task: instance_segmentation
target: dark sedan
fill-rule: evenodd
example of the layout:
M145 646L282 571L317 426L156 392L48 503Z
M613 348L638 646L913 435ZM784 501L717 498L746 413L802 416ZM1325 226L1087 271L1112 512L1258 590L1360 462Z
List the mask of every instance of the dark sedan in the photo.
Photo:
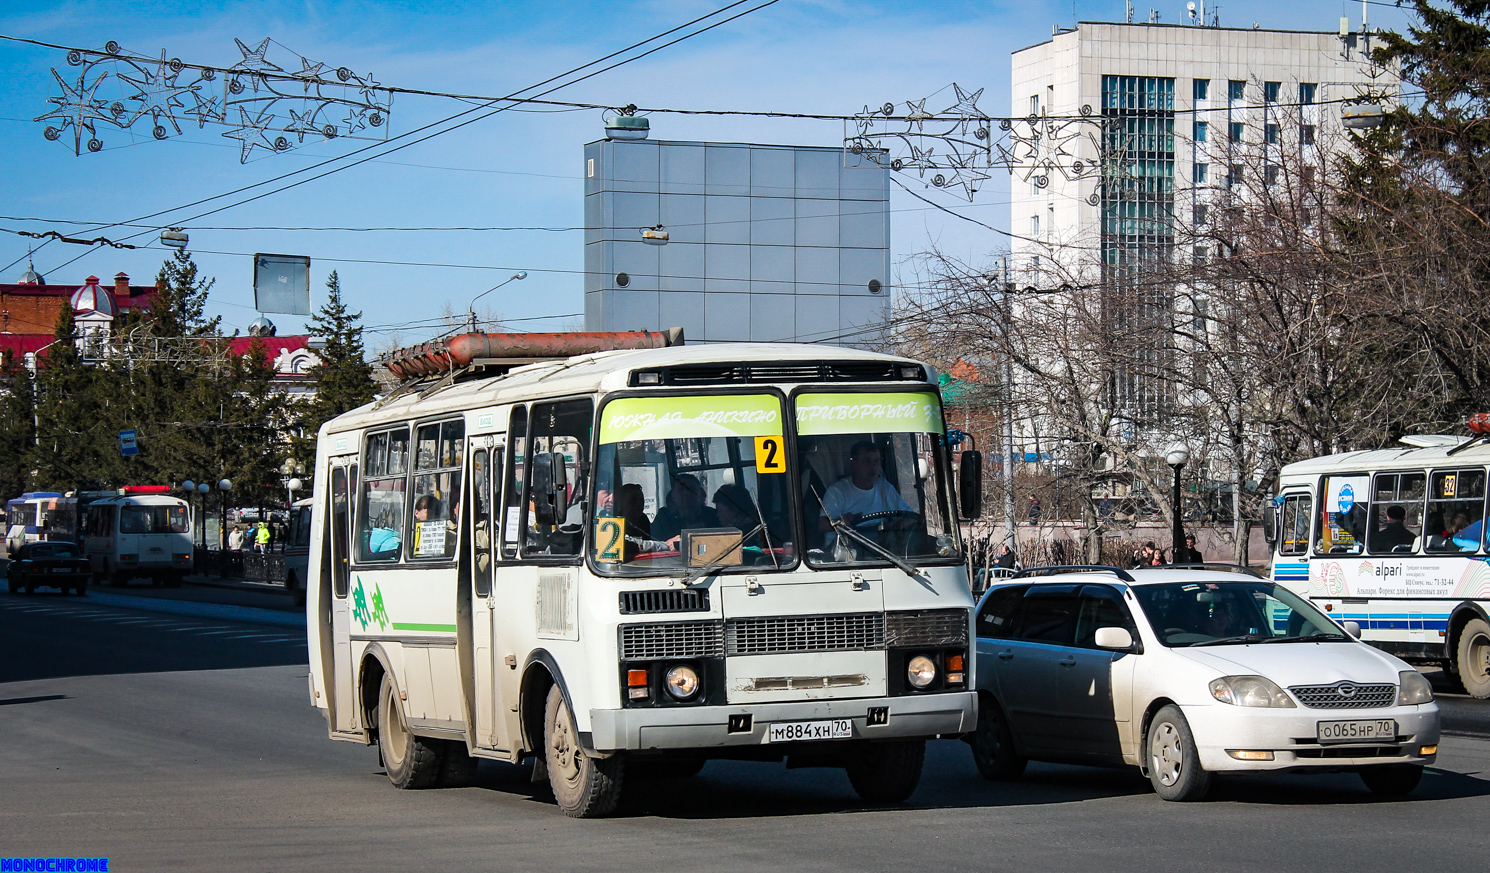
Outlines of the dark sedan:
M35 542L24 545L11 559L7 571L8 589L14 593L30 593L41 587L54 587L65 593L83 594L91 576L91 568L77 544L66 542Z

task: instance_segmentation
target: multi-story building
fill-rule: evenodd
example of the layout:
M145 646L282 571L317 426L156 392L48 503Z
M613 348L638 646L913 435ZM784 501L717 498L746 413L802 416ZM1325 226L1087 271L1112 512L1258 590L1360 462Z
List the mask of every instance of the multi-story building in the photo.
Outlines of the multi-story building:
M683 327L688 342L797 341L875 347L885 339L890 310L888 170L836 148L648 140L643 126L608 128L608 138L585 146L585 323L588 330L626 330Z

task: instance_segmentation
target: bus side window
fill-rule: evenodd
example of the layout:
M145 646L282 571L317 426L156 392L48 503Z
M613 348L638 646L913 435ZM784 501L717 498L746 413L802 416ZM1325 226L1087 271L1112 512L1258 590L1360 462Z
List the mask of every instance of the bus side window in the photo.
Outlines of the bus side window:
M493 571L492 562L492 524L494 508L492 498L492 468L487 449L483 448L472 451L470 496L472 512L471 521L473 560L474 594L480 598L490 594Z
M1302 555L1307 554L1312 514L1312 498L1307 495L1293 495L1285 498L1279 518L1278 552L1282 555Z
M1483 529L1486 477L1484 468L1477 469L1435 470L1430 478L1424 527L1425 551L1436 553L1470 553L1478 551L1485 538Z
M1318 554L1355 555L1364 553L1367 527L1367 508L1370 484L1369 476L1362 474L1324 477L1321 490L1320 528L1316 532L1317 538L1315 549Z
M1414 552L1414 545L1418 543L1423 523L1424 497L1426 477L1422 472L1381 473L1374 476L1368 531L1368 550L1373 554L1408 554Z
M592 402L587 399L534 405L527 496L529 516L526 523L526 540L523 550L525 556L555 556L578 557L584 538L583 501L588 490L586 453L590 444L593 410Z
M522 500L526 458L527 434L527 408L522 406L516 406L512 410L508 434L509 452L503 492L505 496L501 521L502 531L502 557L510 559L516 558L524 524Z
M363 483L357 533L357 561L362 562L397 562L402 552L402 537L407 482L408 434L407 428L395 431L372 434L366 438L363 467L366 473Z
M409 556L413 559L449 560L454 556L457 542L456 529L460 503L461 448L464 443L464 420L455 420L418 426L415 470L413 478L413 509L409 536L413 544Z

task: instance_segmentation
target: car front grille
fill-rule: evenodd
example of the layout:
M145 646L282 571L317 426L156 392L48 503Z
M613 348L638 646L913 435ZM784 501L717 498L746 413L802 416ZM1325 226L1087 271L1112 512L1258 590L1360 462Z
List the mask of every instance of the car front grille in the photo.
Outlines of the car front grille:
M742 655L883 649L885 645L885 617L883 613L768 617L731 619L725 626L725 648L728 655Z
M1382 757L1404 757L1408 754L1404 747L1396 745L1387 746L1336 746L1317 748L1306 748L1294 750L1295 755L1300 758L1313 759L1361 758Z
M621 660L647 660L673 658L717 657L723 654L723 625L717 621L693 621L689 622L666 622L639 624L624 624L619 627L619 650Z
M1396 684L1361 684L1343 681L1327 685L1310 685L1292 686L1288 689L1304 706L1319 709L1364 709L1388 707L1395 704L1398 692Z
M885 641L888 647L966 645L968 638L968 611L963 609L890 612L886 614L886 626Z

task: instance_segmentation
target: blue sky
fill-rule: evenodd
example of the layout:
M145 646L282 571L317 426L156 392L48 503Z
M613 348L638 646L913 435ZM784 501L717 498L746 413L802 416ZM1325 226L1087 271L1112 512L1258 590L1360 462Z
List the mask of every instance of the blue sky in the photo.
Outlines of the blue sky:
M530 274L482 300L504 319L533 319L581 312L582 233L530 231L350 232L204 229L209 227L575 227L582 224L582 145L603 135L599 110L507 112L353 168L187 224L197 262L217 281L209 306L230 331L253 321L252 252L294 253L312 257L313 306L322 303L325 275L337 269L347 301L363 310L371 347L429 338L419 322L466 309L469 300L521 269ZM0 35L96 49L111 39L135 53L228 67L242 59L235 38L253 47L269 36L281 65L295 52L334 68L344 66L386 85L481 95L509 93L721 7L728 0L639 0L625 3L283 2L6 2L0 9ZM603 104L844 114L868 105L950 95L950 82L985 91L979 107L995 116L1008 113L1009 53L1077 20L1123 20L1122 2L919 2L782 0L771 7L555 94L551 98ZM97 236L86 226L36 221L123 221L264 180L367 145L342 138L239 162L240 145L210 126L161 141L104 126L104 150L75 157L69 144L46 141L35 121L59 92L50 70L76 75L60 51L0 40L0 63L10 73L0 100L1 228ZM933 247L974 263L995 256L1004 245L997 234L936 211L892 188L892 259L908 271L916 255ZM669 115L652 118L653 138L837 145L844 135L840 122ZM52 242L34 256L37 269L58 285L125 271L140 285L152 280L166 254L148 234L153 249L89 251L78 246ZM1220 9L1224 26L1334 30L1343 14L1359 27L1360 2L1261 0ZM448 99L401 95L395 98L388 128L395 136L468 107ZM985 188L965 214L1007 228L1007 179ZM0 247L5 282L23 271L28 239L3 232ZM1373 4L1371 23L1399 28L1407 19L1396 9ZM522 321L524 329L579 328L578 318ZM1182 0L1161 0L1161 21L1183 21ZM283 333L300 332L300 317L271 314ZM193 212L175 212L148 222L168 224ZM1136 20L1146 20L1151 2L1137 4ZM116 227L102 233L116 239L128 233Z

